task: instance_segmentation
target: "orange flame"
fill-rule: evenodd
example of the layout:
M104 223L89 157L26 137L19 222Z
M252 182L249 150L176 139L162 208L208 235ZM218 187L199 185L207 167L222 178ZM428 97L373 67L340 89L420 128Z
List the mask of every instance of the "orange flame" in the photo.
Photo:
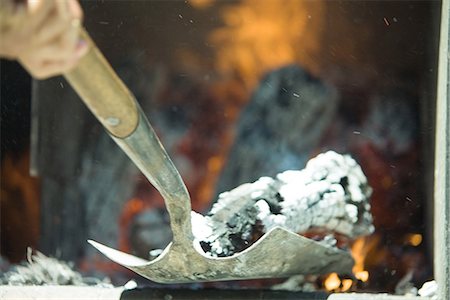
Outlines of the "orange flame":
M325 287L327 291L344 292L348 291L353 285L353 281L350 279L342 279L339 277L337 273L331 273L324 281L324 287Z
M245 0L238 4L231 6L224 10L223 19L225 26L213 32L210 37L211 43L217 46L217 69L226 74L237 74L248 87L252 88L261 75L272 69L288 64L300 62L307 67L312 67L315 61L311 57L311 52L318 52L320 35L316 33L321 27L322 18L321 3L310 1L286 0L280 5L280 0Z
M351 253L355 263L352 271L356 279L362 282L367 282L369 279L369 273L366 269L366 261L370 252L377 248L379 244L379 236L369 236L367 237L361 237L354 241L351 249ZM357 283L350 279L342 279L335 273L331 273L325 278L324 282L324 286L327 291L342 292L348 291Z
M198 9L205 9L213 5L214 1L215 0L189 0L188 3L192 6Z
M341 281L337 273L332 273L325 279L324 284L326 290L331 291L338 290L341 284Z
M341 285L342 285L341 292L345 292L349 290L353 285L353 281L350 279L343 279Z
M352 270L356 278L364 282L365 282L369 279L369 275L368 271L364 269L365 260L369 251L375 248L378 243L378 239L371 239L367 237L361 237L354 242L352 246L351 251L353 257L355 261L355 264Z

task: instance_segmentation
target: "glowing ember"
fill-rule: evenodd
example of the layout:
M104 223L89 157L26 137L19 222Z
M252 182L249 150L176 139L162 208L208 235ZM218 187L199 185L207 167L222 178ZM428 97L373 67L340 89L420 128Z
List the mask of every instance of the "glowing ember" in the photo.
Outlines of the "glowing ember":
M422 242L423 239L421 234L408 234L406 238L408 244L409 244L415 247L419 246Z
M326 290L331 291L338 290L341 285L341 281L337 273L332 273L325 279L324 284Z
M369 274L368 271L360 271L362 272L358 272L354 274L356 278L362 281L362 282L366 282L369 278Z
M341 291L344 292L348 291L353 285L353 281L350 279L343 279L341 283L342 286Z

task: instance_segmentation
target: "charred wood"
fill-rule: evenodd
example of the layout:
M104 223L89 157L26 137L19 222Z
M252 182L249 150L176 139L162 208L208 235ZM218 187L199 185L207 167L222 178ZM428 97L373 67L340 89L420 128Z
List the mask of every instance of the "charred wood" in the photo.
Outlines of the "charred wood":
M291 170L280 173L274 178L263 177L252 183L246 183L228 192L222 193L208 215L203 220L196 214L194 219L206 224L202 228L210 228L209 232L193 232L201 242L204 250L214 256L228 256L241 251L249 246L266 232L275 227L279 226L294 232L303 234L313 231L326 233L319 238L324 242L333 244L335 241L330 234L339 234L351 239L372 233L374 229L370 209L369 199L372 191L359 165L349 155L342 155L329 151L311 159L303 170Z
M301 67L295 65L291 65L271 72L264 78L256 89L249 102L240 115L236 130L236 136L234 144L228 156L226 165L220 176L216 189L217 193L229 190L243 183L256 180L261 176L274 176L278 173L290 169L299 169L303 168L322 137L324 132L330 123L335 113L338 101L338 95L335 89L316 78Z

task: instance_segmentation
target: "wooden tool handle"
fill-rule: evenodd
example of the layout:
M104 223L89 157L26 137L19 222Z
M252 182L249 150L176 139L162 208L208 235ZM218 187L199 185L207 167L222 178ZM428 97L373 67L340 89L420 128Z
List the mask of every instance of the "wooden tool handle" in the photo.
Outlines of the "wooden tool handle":
M107 130L114 136L118 138L124 138L130 135L136 128L139 121L137 106L133 95L114 71L88 34L85 30L81 28L80 35L84 40L88 42L90 48L88 53L81 59L76 67L65 75L65 77L82 99L87 106Z
M108 63L86 31L81 28L81 35L90 45L90 50L80 61L75 69L67 73L65 77L96 117L109 132L113 139L159 191L164 198L170 217L174 241L187 243L191 244L193 239L191 225L191 206L189 194L183 181L178 171L172 162L147 119L140 109L134 97Z

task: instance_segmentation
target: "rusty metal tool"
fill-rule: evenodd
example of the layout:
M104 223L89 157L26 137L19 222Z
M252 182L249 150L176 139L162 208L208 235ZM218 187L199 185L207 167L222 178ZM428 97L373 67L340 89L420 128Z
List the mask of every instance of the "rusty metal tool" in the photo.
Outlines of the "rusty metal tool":
M170 218L170 224L174 239L158 257L150 261L110 248L94 241L89 241L93 246L112 260L153 281L164 283L185 283L190 282L285 277L297 274L319 274L337 271L350 273L353 261L349 253L309 239L281 228L275 228L265 234L250 247L241 252L229 257L212 257L206 254L193 234L191 219L191 205L189 193L181 177L132 94L118 77L87 33L82 29L82 35L90 44L90 49L87 55L83 57L75 69L67 73L65 77L88 107L105 128L112 138L163 196Z

